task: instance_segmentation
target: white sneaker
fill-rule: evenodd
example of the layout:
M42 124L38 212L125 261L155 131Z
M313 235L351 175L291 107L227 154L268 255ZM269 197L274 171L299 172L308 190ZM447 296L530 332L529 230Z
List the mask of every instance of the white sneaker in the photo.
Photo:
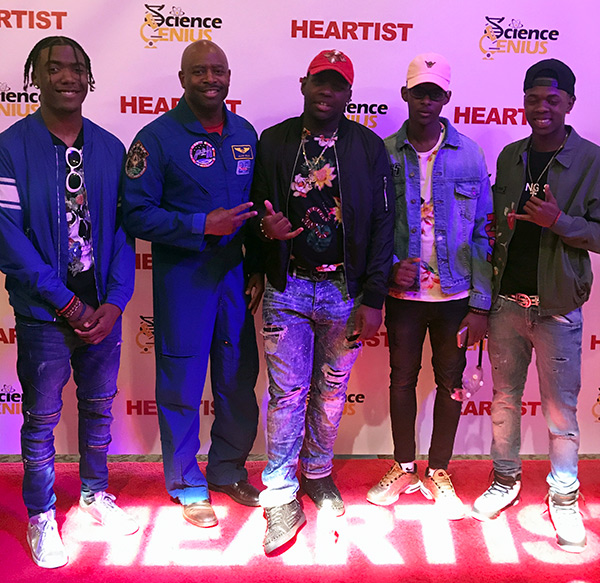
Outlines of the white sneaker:
M475 518L482 521L495 519L506 509L518 503L521 486L520 476L516 478L501 476L495 473L494 480L488 489L479 497L478 497L473 505L471 515Z
M46 512L30 517L27 530L27 541L31 550L33 560L38 566L50 569L62 567L68 563L68 556L60 536L55 518L55 512L53 508Z
M564 550L568 552L578 553L584 551L586 544L586 533L581 514L579 510L578 503L579 491L576 490L568 494L563 495L550 491L547 499L550 517L556 532L558 545Z
M104 491L94 493L94 501L88 504L82 496L79 501L80 507L100 523L118 534L125 535L129 535L135 533L140 528L134 520L114 503L115 496Z

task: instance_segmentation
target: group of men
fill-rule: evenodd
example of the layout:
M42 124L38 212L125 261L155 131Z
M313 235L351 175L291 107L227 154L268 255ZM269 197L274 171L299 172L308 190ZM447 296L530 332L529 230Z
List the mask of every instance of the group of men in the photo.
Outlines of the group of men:
M183 51L179 76L184 93L177 107L148 124L135 137L127 155L118 139L82 116L82 103L94 84L90 59L80 45L67 37L47 37L34 46L25 65L25 84L39 87L41 108L0 134L0 266L15 314L18 352L17 370L23 393L23 495L29 516L27 539L34 561L42 567L57 568L69 561L55 519L53 431L60 418L63 390L72 370L78 395L81 508L113 532L132 534L139 528L108 492L107 454L120 353L121 314L134 289L134 237L152 242L157 401L166 488L187 521L202 528L217 525L209 491L223 492L242 505L263 507L267 523L264 545L267 554L286 549L307 520L297 496L301 488L320 510L342 516L345 503L332 477L333 448L342 415L349 375L363 342L378 333L383 305L390 344L390 404L395 464L366 495L370 503L389 506L402 494L421 491L451 520L467 514L447 472L462 407L452 393L462 382L466 349L488 334L494 385L492 412L494 479L470 512L476 519L493 519L518 500L521 485L520 440L521 399L533 348L536 354L541 400L550 438L549 511L561 548L579 553L587 543L579 508L577 398L580 387L582 305L589 297L592 278L588 251L600 252L600 150L564 123L575 101L575 76L564 63L548 58L526 72L524 106L532 135L506 147L499 157L493 196L482 150L440 115L450 98L450 66L442 55L427 52L412 60L401 92L409 117L399 131L385 140L343 115L355 82L352 61L339 50L323 50L311 61L299 84L304 101L303 113L265 130L259 141L251 124L225 107L231 74L225 53L211 41L196 41ZM262 299L264 351L268 369L267 455L262 492L249 482L245 464L257 433L258 409L254 390L259 368L253 317ZM436 390L428 465L420 478L415 461L416 386L426 331L431 341ZM205 477L198 467L199 407L209 361L215 413Z

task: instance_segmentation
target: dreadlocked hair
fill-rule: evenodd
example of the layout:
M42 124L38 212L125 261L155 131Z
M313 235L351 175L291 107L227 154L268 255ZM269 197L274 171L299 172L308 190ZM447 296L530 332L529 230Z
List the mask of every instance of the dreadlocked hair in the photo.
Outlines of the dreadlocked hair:
M24 91L33 84L32 80L32 76L35 64L42 50L49 47L50 53L53 46L63 46L67 45L72 47L77 59L77 50L83 55L87 71L87 79L90 91L94 91L95 83L91 68L91 61L89 57L82 47L75 40L62 36L50 36L39 41L32 49L28 57L24 67Z

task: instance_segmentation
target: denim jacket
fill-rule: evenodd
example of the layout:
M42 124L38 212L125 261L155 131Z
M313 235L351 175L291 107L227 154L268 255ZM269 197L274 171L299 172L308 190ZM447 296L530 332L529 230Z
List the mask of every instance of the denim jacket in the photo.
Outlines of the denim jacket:
M562 213L554 226L542 229L540 240L538 268L538 292L540 299L539 315L558 315L565 314L581 306L589 298L592 282L591 262L588 251L600 253L600 147L580 137L572 128L563 150L558 155L548 170L548 183ZM515 231L508 226L507 214L513 206L517 206L525 184L527 153L530 137L507 145L498 157L496 181L494 187L494 202L496 221L496 239L493 258L494 274L493 285L495 301L498 294L508 255L508 247Z
M445 137L435 159L432 177L432 193L435 221L435 241L441 287L444 293L453 294L469 290L469 305L475 308L487 310L491 307L491 280L492 276L491 259L492 247L488 233L492 218L492 199L488 173L483 152L475 142L456 131L446 118L440 118L446 129ZM421 256L421 201L420 168L417 154L407 137L408 121L398 131L384 140L389 155L396 195L396 212L394 252L398 260Z

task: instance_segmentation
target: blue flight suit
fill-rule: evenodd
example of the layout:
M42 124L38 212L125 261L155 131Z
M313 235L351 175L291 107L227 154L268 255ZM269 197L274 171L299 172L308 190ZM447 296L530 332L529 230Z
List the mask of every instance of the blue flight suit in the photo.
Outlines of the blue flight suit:
M204 235L206 215L219 207L229 209L248 201L256 152L256 131L247 121L226 109L222 135L206 132L183 97L176 108L162 115L139 132L130 148L125 166L124 217L126 228L132 235L152 242L156 367L156 393L166 486L171 496L184 505L208 498L207 480L220 486L248 478L244 464L256 438L258 410L254 389L258 372L258 358L253 317L247 307L243 248L246 230L241 229L229 236ZM206 479L199 468L195 457L199 449L199 412L209 357L215 417L212 427Z

